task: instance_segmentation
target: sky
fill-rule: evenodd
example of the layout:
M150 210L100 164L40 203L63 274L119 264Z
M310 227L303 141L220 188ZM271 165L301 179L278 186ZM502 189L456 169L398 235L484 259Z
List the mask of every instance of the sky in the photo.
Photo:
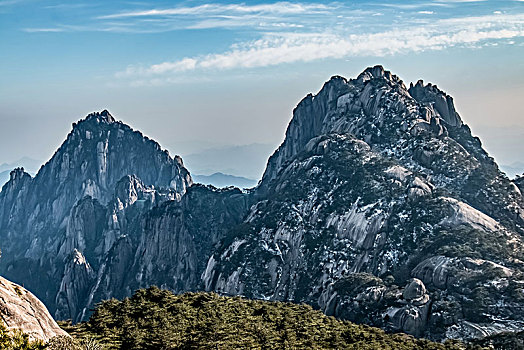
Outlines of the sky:
M316 93L332 75L355 77L368 66L379 64L401 77L406 84L420 79L436 84L454 98L457 111L500 164L524 162L524 17L524 0L475 1L471 0L375 1L358 0L338 2L192 1L91 1L0 0L0 163L11 162L25 156L46 161L64 140L73 123L91 112L108 109L114 116L156 140L173 154L190 155L208 150L256 144L279 146L294 107L307 93Z

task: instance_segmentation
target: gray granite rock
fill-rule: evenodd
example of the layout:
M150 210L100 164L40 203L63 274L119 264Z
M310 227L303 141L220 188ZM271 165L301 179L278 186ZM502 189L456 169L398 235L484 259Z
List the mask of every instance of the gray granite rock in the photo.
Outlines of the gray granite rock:
M477 335L517 329L524 315L521 294L523 275L524 200L521 190L502 173L455 111L452 99L435 86L419 83L409 89L393 74L376 65L351 80L336 76L326 82L317 95L307 95L295 109L283 143L270 158L260 186L248 191L193 185L179 157L171 158L159 145L114 119L106 112L95 114L78 123L54 157L32 178L18 169L0 194L0 236L5 256L0 262L0 271L34 286L57 317L81 320L89 316L89 310L102 299L130 296L134 289L154 284L177 292L203 290L269 300L281 300L308 303L336 317L439 340L449 337L466 338L477 328ZM46 285L29 277L35 275L46 275Z
M29 335L30 339L46 341L56 336L69 336L65 331L60 328L51 316L43 303L30 292L21 286L9 281L0 276L0 322L4 323L8 329L13 330L18 329Z

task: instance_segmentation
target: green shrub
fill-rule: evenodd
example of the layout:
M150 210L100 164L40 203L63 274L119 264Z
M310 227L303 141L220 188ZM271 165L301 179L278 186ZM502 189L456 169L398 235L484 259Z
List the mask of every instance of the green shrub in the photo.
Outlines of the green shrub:
M286 303L249 300L238 297L224 297L211 293L188 293L181 295L175 295L168 291L152 287L145 290L139 290L130 298L119 301L114 299L102 302L96 308L89 322L65 328L76 338L90 336L108 349L421 349L459 349L464 348L463 344L457 343L440 344L402 334L388 334L379 329L335 319L313 309L309 306ZM100 347L82 348L85 349L100 349Z
M0 350L36 350L45 349L46 347L44 343L40 341L31 341L28 335L18 330L8 330L5 326L1 320L0 322Z

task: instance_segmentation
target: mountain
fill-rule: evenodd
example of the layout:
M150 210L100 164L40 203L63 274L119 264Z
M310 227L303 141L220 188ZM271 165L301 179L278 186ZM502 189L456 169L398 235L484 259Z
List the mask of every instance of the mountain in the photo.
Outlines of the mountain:
M309 94L296 107L283 142L270 158L259 186L247 191L194 184L180 157L172 157L157 144L112 117L107 111L92 114L75 125L62 146L34 178L17 168L0 194L0 241L5 255L0 262L0 273L31 288L47 304L56 319L86 320L95 304L103 299L130 297L135 289L156 285L177 293L203 290L258 299L305 303L336 317L437 340L449 338L467 339L520 330L524 327L524 202L521 179L509 180L456 112L452 98L434 85L420 81L407 87L401 79L378 65L367 69L354 79L333 76L316 95Z
M522 329L523 234L524 204L520 189L502 173L455 111L452 98L433 85L420 82L407 88L398 77L378 66L367 69L354 80L332 77L316 96L310 95L300 102L288 127L285 141L270 158L261 183L254 192L258 202L250 208L242 227L210 257L203 279L206 290L270 300L287 300L310 303L330 315L435 339L480 337L505 330Z
M195 182L200 183L207 185L212 185L219 188L224 187L232 186L240 188L251 188L257 185L257 181L255 180L242 177L225 174L219 172L209 175L197 175L193 174L192 177Z
M70 274L77 274L74 278L93 277L93 270L103 265L102 257L120 240L129 239L128 232L123 230L127 223L119 221L128 205L135 201L146 207L156 203L181 197L192 183L191 177L179 157L172 157L156 143L124 124L116 121L107 111L92 114L75 124L63 144L33 178L21 168L11 171L9 182L4 185L0 194L0 242L4 255L0 261L0 270L7 278L22 283L44 301L55 315L64 298L72 300L83 297L90 280L76 281L80 284L71 286ZM76 309L77 305L69 305L68 316ZM127 174L139 176L139 180ZM127 220L132 221L133 212Z
M26 289L1 277L0 278L0 323L0 327L4 326L9 330L19 330L27 334L33 340L38 340L47 341L56 336L67 336L67 333L58 326L42 302Z

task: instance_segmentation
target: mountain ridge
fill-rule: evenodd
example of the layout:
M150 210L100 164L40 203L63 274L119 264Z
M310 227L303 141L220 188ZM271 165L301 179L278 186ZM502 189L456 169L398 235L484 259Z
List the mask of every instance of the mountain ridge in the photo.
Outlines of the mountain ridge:
M157 186L159 191L165 192L167 197L180 197L192 183L191 177L179 157L172 158L167 151L163 151L157 143L146 138L139 132L116 120L106 111L90 113L87 117L74 124L70 133L48 162L43 165L34 178L19 168L11 172L11 179L4 186L0 196L0 233L4 255L0 262L0 266L7 277L15 281L23 282L53 310L55 302L51 296L58 292L60 280L64 271L63 259L71 252L59 254L61 245L66 244L70 213L75 204L86 196L103 204L109 203L113 196L113 188L121 178L131 173L139 175L142 181L149 186ZM28 276L43 275L55 282L50 284ZM106 247L119 237L114 233L104 239Z
M295 108L283 142L269 159L260 184L248 191L194 184L180 157L171 158L159 145L114 119L107 111L95 113L75 124L63 145L33 179L19 168L0 194L0 239L27 237L28 244L7 244L0 268L15 279L28 280L40 272L52 282L32 288L41 295L57 318L70 318L75 322L85 320L94 304L103 299L128 297L136 289L156 285L177 292L205 290L260 299L308 303L329 315L438 340L449 338L469 339L522 328L524 298L522 293L524 252L522 248L524 205L521 181L510 182L455 111L452 98L432 84L418 82L407 87L400 78L380 66L369 67L353 80L334 75L316 95L309 94ZM51 202L44 188L56 188ZM31 205L22 208L21 200Z
M198 182L207 185L212 185L216 187L223 187L232 186L240 188L251 188L257 186L257 181L255 180L244 177L227 174L220 172L216 172L209 175L205 175L193 174L192 176L195 182Z
M27 334L31 340L40 340L47 341L56 336L64 336L68 337L67 333L58 326L42 302L36 298L33 294L21 286L11 282L0 276L0 323L9 330L19 330Z

